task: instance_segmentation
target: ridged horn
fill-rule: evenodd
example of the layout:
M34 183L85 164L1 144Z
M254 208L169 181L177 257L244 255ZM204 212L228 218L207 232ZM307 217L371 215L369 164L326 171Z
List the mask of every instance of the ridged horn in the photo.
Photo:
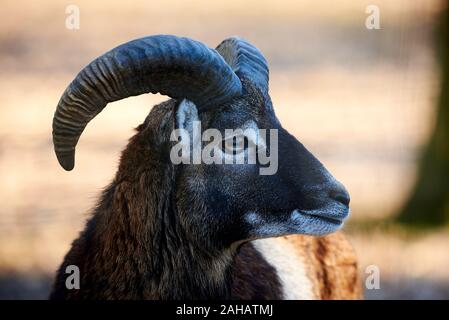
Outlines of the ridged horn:
M177 99L186 98L195 103L200 111L212 106L221 104L241 94L242 87L239 79L232 69L216 51L199 42L190 39L167 35L160 35L141 38L121 45L104 54L93 61L82 70L65 90L57 106L53 120L53 140L55 152L59 162L65 170L72 170L74 166L75 148L81 134L88 123L110 102L145 93L160 93Z
M267 61L259 49L246 41L238 37L232 37L222 41L222 43L217 46L216 50L222 55L225 60L232 68L239 78L245 78L260 88L264 93L268 93L269 71Z

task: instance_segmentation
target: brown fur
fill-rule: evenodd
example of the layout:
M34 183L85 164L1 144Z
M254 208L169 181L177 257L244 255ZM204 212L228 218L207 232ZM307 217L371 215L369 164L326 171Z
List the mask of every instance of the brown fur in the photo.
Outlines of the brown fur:
M315 237L300 235L296 235L284 237L286 241L293 243L297 249L296 254L302 256L307 263L307 273L313 284L314 294L317 299L362 299L363 295L357 265L357 259L353 249L343 232L338 232L324 237Z
M273 266L269 265L256 249L251 244L250 242L242 246L234 261L233 268L232 297L235 299L254 299L258 300L275 299L282 299L282 288Z
M74 241L59 270L51 295L52 299L273 299L282 298L282 288L275 271L254 248L250 243L222 252L205 249L205 244L199 244L183 220L190 212L179 213L174 201L176 180L175 170L167 157L170 146L168 137L173 128L173 101L169 101L154 108L122 154L119 169L113 182L104 192L98 205L79 238ZM297 249L296 254L301 255L307 261L308 273L313 282L315 297L325 299L338 299L359 298L361 290L358 280L355 258L351 247L340 232L323 238L300 236L288 236L285 240L293 243ZM76 265L80 268L81 286L80 290L68 290L65 286L66 275L65 270L68 265Z

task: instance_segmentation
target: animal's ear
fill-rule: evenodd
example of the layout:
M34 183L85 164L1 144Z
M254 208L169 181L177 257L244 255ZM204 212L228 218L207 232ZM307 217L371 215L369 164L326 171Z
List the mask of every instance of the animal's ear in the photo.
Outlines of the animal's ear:
M195 146L201 146L201 142L199 136L194 134L194 132L201 132L201 127L197 108L194 103L184 98L177 106L175 112L175 125L176 129L171 133L170 140L179 142L171 149L170 156L172 163L176 164L185 163L190 163L190 155ZM201 155L201 150L199 154Z
M199 121L198 111L196 105L192 102L184 98L178 105L176 109L176 129L184 129L191 132L195 123Z

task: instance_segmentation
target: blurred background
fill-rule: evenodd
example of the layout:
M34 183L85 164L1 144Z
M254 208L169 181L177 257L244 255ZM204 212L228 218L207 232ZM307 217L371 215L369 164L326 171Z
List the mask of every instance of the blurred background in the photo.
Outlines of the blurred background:
M351 195L352 215L345 228L359 256L361 277L368 277L367 266L374 265L380 269L380 289L365 290L368 299L409 298L449 298L449 202L448 99L445 92L449 92L447 66L449 34L443 27L445 2L437 0L307 1L288 0L166 1L44 1L2 0L0 18L0 299L23 298L46 299L56 269L83 225L100 192L112 179L117 167L120 152L153 105L166 98L158 95L144 95L113 103L88 126L79 143L76 170L67 173L59 167L53 151L51 136L52 116L61 94L77 73L95 57L120 44L139 37L156 34L172 34L191 37L214 47L229 36L239 35L259 47L271 65L270 90L277 114L284 126L311 150L348 189ZM67 5L76 5L80 11L80 28L73 30L66 28ZM371 13L366 11L368 5L377 5L380 16L380 29L368 29L365 24Z

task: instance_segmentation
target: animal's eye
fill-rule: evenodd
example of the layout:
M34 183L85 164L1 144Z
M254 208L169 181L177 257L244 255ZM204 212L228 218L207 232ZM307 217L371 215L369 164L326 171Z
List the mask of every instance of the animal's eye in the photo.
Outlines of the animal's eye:
M249 145L249 141L247 137L243 135L239 136L234 136L227 138L222 141L222 152L229 155L238 154L248 149Z

